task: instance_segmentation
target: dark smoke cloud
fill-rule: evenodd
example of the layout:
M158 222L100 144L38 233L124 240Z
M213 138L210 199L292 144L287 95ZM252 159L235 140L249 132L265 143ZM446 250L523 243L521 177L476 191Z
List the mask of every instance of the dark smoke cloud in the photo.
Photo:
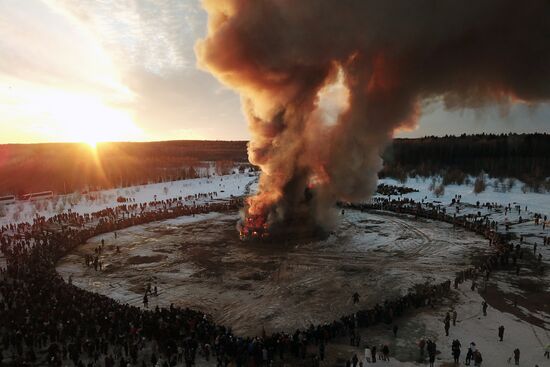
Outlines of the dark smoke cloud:
M327 220L327 209L337 200L356 200L365 198L374 191L381 162L380 153L391 140L396 130L415 126L422 104L435 98L442 98L447 107L477 107L492 103L507 104L517 101L532 103L549 100L550 94L550 2L545 0L514 1L508 0L482 0L469 2L445 0L205 0L203 4L209 15L208 35L195 46L200 66L208 70L223 82L239 92L252 134L249 150L250 161L262 167L259 194L251 200L251 213L269 214L272 220L278 220L290 214L304 200L303 189L312 183L317 187L311 207L317 212L316 220L323 225ZM323 120L318 94L340 78L348 90L346 106L332 125Z

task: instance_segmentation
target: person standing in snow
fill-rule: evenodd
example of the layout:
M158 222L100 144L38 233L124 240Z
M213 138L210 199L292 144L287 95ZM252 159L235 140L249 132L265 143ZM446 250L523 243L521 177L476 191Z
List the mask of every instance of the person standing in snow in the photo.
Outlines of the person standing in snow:
M427 345L427 351L428 351L430 367L432 367L434 366L436 351L437 350L436 343L430 340L428 340Z
M469 347L467 353L465 361L465 365L469 366L473 355L473 351L472 351L471 347Z
M425 341L423 337L419 342L418 344L420 355L420 361L423 362L424 360L424 350L426 342Z
M519 348L517 348L513 351L514 357L514 359L515 365L519 365L520 353L520 352Z
M382 350L383 356L385 361L389 361L389 348L387 344L384 344L383 348L382 346Z
M459 363L459 359L461 351L460 349L461 345L459 341L455 339L452 344L452 354L454 359L454 363L458 365Z
M444 322L444 325L446 336L449 336L450 321L447 317Z
M468 350L465 363L466 365L470 365L472 359L474 359L476 350L476 346L474 342L471 342Z
M483 301L482 304L483 315L486 316L487 316L487 309L488 305L486 301Z
M479 367L481 366L483 360L482 357L481 353L477 350L476 351L474 354L474 366Z
M453 326L456 326L457 315L457 311L455 310L453 310L452 320L453 322Z
M503 341L504 330L504 326L501 325L498 329L498 335L500 339L500 341Z

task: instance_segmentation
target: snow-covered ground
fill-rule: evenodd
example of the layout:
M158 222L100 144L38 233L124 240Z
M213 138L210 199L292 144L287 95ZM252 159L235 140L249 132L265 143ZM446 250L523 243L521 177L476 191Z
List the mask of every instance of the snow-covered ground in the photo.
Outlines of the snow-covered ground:
M520 262L520 276L511 271L499 271L494 274L481 291L471 291L467 283L462 285L448 304L431 311L423 310L397 321L400 330L396 339L391 332L392 325L382 325L361 332L365 345L389 344L391 358L389 362L377 362L390 367L399 367L427 365L427 358L420 363L417 344L420 338L430 338L436 342L438 353L435 366L454 366L451 351L452 340L458 339L462 345L459 365L463 365L469 344L473 341L483 357L483 366L498 367L514 364L513 352L517 347L521 353L519 366L550 366L550 360L544 357L544 352L550 349L550 277L548 273L550 262L550 246L543 246L543 238L550 235L550 222L543 228L542 221L535 225L533 213L550 216L550 195L523 191L521 182L516 181L516 185L506 192L495 190L498 185L497 180L488 179L486 190L478 194L474 192L473 185L448 185L441 196L436 196L430 188L433 179L408 178L405 183L392 179L379 180L383 184L409 187L419 190L401 197L443 206L451 214L463 215L479 213L499 222L499 231L506 232L504 223L510 224L508 232L524 237L524 243L529 259ZM355 354L363 357L365 349L351 347L345 344L337 344L332 347L331 360L325 365L342 365ZM451 326L449 337L445 335L443 321L446 312L453 309L458 313L457 326ZM490 304L487 316L483 316L480 305L485 300ZM541 272L536 264L537 255L541 253L545 271ZM505 326L504 341L498 341L498 329L500 325ZM452 199L461 196L460 205L451 205ZM483 207L483 203L494 203L500 207ZM503 210L509 204L513 210ZM524 222L519 223L520 216ZM514 244L521 243L517 239ZM482 207L477 207L477 201Z
M246 185L257 179L256 173L237 173L236 174L167 182L98 191L87 194L74 193L67 195L60 195L50 199L31 202L27 201L19 201L15 204L5 206L4 209L0 208L0 226L8 223L31 222L36 215L48 217L71 210L82 214L95 212L110 207L114 207L121 204L117 202L117 197L122 197L135 200L135 203L143 203L152 201L169 199L202 193L217 192L215 199L220 200L243 195ZM198 204L206 199L197 199Z
M532 246L537 243L536 255L541 254L546 271L542 273L536 272L532 269L535 259L532 255L522 262L519 277L513 272L498 272L493 275L484 293L471 292L467 284L463 284L458 292L454 292L454 299L444 306L431 311L423 309L417 313L399 320L400 331L395 341L390 331L391 326L381 326L362 331L364 343L390 343L391 362L382 362L388 366L413 366L426 365L416 361L416 343L420 337L431 337L437 342L439 354L436 366L451 366L450 342L456 337L462 344L461 364L463 363L468 344L474 341L483 355L483 366L508 366L508 359L516 347L521 350L520 366L550 366L550 360L543 359L543 349L550 344L550 301L546 301L550 293L548 271L550 260L550 247L542 244L544 236L550 236L550 225L543 229L542 224L534 224L534 213L550 216L550 194L524 193L520 181L507 192L495 190L496 180L487 180L488 185L484 192L475 195L472 185L447 185L444 194L438 197L429 189L433 180L409 178L404 184L391 179L380 180L380 183L416 188L419 192L402 195L418 201L431 202L446 207L447 213L461 215L479 213L499 222L499 230L505 231L505 223L510 224L509 231L525 237L524 247L534 250ZM20 203L6 207L6 215L0 218L0 225L10 222L31 220L35 214L50 216L69 209L83 213L87 213L117 205L116 198L122 196L141 202L166 199L199 193L218 192L217 200L226 199L233 195L243 195L247 184L253 183L256 177L248 174L235 174L227 176L181 181L101 191L93 201L84 195L73 194L38 203ZM327 353L330 358L323 366L343 365L354 353L363 354L363 348L349 347L345 341L328 345ZM169 228L178 228L192 225L192 221L206 223L214 217L209 215L192 218L180 218L162 223ZM441 320L451 307L458 311L458 325L451 328L451 335L446 338ZM481 316L481 303L484 298L490 305L487 317ZM506 329L503 343L498 341L497 329L502 324ZM129 235L142 236L143 228L127 229ZM451 200L460 194L461 198L460 205L450 205ZM438 261L445 267L445 256L436 260L428 256L425 261ZM420 225L411 219L407 225L415 230ZM482 205L487 202L496 203L497 207L487 208ZM393 260L403 265L403 260L396 256ZM512 211L503 210L509 203ZM384 250L383 246L377 249L374 245L373 251ZM149 241L155 245L155 235ZM307 266L315 266L315 262L309 262ZM520 215L524 221L518 224ZM403 252L412 251L404 247ZM480 201L481 207L475 205Z
M443 194L439 197L429 190L433 178L422 178L418 177L414 178L409 177L404 183L390 178L381 179L378 183L390 185L410 187L419 191L403 195L416 201L421 201L426 197L426 201L433 202L450 203L454 197L460 195L463 202L474 204L478 201L481 203L498 203L504 205L511 204L513 208L516 204L521 205L523 210L527 205L528 210L532 212L550 215L550 193L537 193L528 191L524 193L522 189L524 185L521 181L515 180L514 186L508 191L505 192L497 190L501 187L496 179L486 178L487 187L482 193L475 194L473 184L469 184L459 185L453 184L445 186ZM440 183L441 179L437 177L436 182Z
M310 238L259 244L244 243L239 240L235 227L238 217L237 212L227 214L215 213L178 220L152 223L117 232L117 239L111 233L95 237L59 262L57 270L65 278L72 275L74 284L89 290L107 295L126 303L141 306L147 282L158 286L160 296L149 299L150 306L174 304L201 310L212 315L218 323L231 326L234 331L242 335L258 335L263 328L268 332L308 327L310 323L315 324L331 321L336 317L355 312L358 308L369 308L384 299L396 298L408 292L415 284L443 282L472 262L479 254L488 251L487 242L484 238L446 223L420 219L413 222L411 217L386 213L365 213L347 209L335 234L323 240ZM83 265L83 257L101 245L103 239L106 246L100 257L103 264L103 272ZM359 305L352 305L351 296L357 290L363 295Z
M392 325L380 325L362 331L361 335L365 345L371 346L376 345L379 350L381 344L388 344L390 351L390 362L377 361L377 364L390 367L407 367L428 365L427 356L420 363L418 343L421 338L430 339L436 342L438 351L435 366L454 366L451 350L452 341L457 338L461 343L460 366L464 365L469 344L473 342L481 353L483 358L482 367L506 367L514 364L513 352L517 347L520 351L520 366L531 367L537 366L544 367L550 366L550 361L544 357L544 351L550 343L550 335L548 330L528 323L508 313L489 307L487 311L487 316L483 316L482 308L483 296L477 291L471 291L468 283L462 285L455 294L455 299L434 310L423 309L407 317L397 320L398 330L397 337L392 336ZM338 365L337 362L351 358L354 354L364 356L364 348L357 348L342 344L328 347L330 358L326 365ZM447 312L457 311L457 324L450 327L449 336L445 335L443 320ZM505 328L503 341L499 342L498 329L501 324ZM365 360L365 365L372 365Z
M141 203L203 193L212 192L217 192L217 199L225 199L231 196L243 195L247 184L257 180L256 173L239 173L230 175L175 181L105 190L84 194L76 193L65 195L59 195L51 199L32 202L26 201L19 201L15 204L0 207L0 225L29 221L36 215L49 217L70 210L84 214L119 205L116 198L121 197L132 199L137 203ZM499 186L496 179L487 179L487 189L479 194L474 194L473 185L451 185L445 186L444 194L438 197L429 189L433 178L409 178L404 182L400 182L394 179L387 178L379 180L379 183L413 188L420 191L402 195L417 201L444 203L448 204L456 196L461 195L463 203L475 204L478 200L481 204L487 202L514 206L519 203L523 210L526 205L529 211L543 214L550 215L550 194L545 194L522 191L523 183L516 180L514 186L508 192L496 191L495 187ZM256 185L252 185L253 193Z

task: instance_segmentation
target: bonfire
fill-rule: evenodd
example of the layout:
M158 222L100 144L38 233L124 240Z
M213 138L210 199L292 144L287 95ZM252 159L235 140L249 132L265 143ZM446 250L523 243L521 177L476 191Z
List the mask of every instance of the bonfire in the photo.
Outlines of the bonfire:
M269 233L267 220L265 215L252 215L247 213L244 218L241 222L239 231L240 239L244 241L257 240L263 240L269 238Z

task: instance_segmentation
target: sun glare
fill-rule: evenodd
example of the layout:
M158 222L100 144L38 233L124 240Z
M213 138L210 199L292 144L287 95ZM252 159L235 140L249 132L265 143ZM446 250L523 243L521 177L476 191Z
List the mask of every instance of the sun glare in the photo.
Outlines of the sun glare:
M27 104L28 111L33 111L42 123L35 128L36 132L52 141L79 142L84 143L95 149L100 142L140 140L143 136L143 132L134 122L130 113L126 110L109 105L96 96L91 95L60 92L53 93L50 91L39 96Z
M96 150L98 142L97 141L90 140L82 142L87 145L89 145L87 146L93 150Z

